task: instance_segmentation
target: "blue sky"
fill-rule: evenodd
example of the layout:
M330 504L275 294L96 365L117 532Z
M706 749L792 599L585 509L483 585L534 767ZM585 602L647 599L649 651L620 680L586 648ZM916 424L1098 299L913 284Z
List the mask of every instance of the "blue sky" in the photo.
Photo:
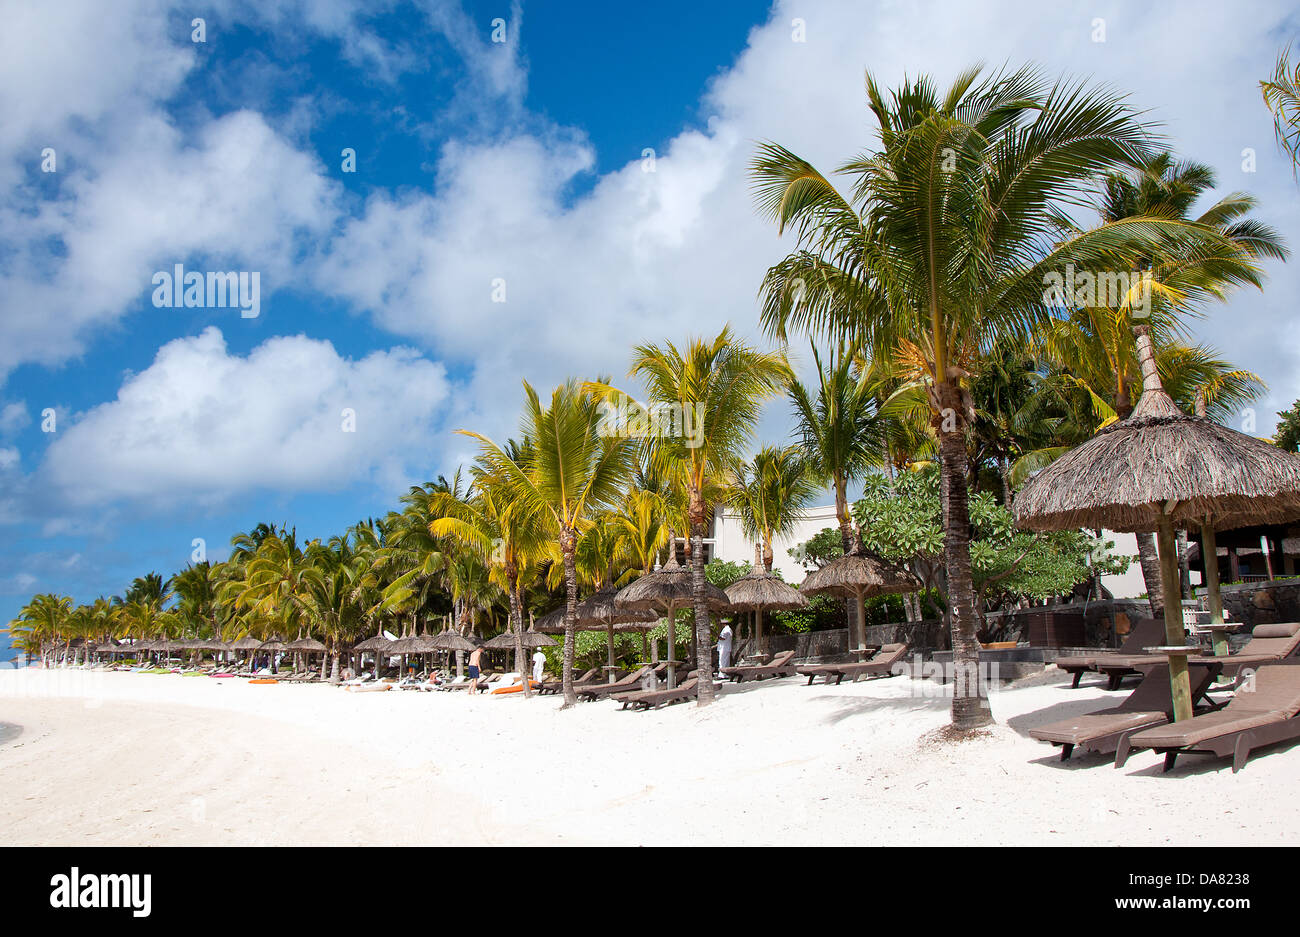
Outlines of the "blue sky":
M225 557L230 536L263 520L289 524L311 538L390 509L407 486L451 471L473 453L458 426L505 436L518 414L520 374L544 387L571 374L623 373L632 342L717 330L726 321L756 339L755 288L784 245L752 211L743 171L756 139L777 139L829 170L872 142L861 87L865 67L890 84L923 70L946 80L971 61L1034 63L1116 84L1161 123L1172 147L1219 170L1221 190L1248 189L1262 200L1259 214L1300 246L1296 187L1277 149L1255 84L1298 31L1296 18L1280 3L1065 3L1046 11L1034 3L664 2L648 5L252 0L178 5L159 0L0 4L0 111L7 115L0 156L0 605L6 621L34 591L65 592L80 602L122 591L134 575L183 568L200 537L211 560ZM1271 396L1257 409L1258 433L1270 432L1274 412L1298 397L1294 264L1275 268L1267 291L1237 296L1198 326L1198 336L1269 380ZM180 263L188 270L258 272L262 311L251 319L230 308L155 308L151 277ZM769 437L788 431L778 406L763 421ZM193 42L193 17L203 17L206 42ZM343 149L356 151L356 172L343 172ZM56 172L42 172L45 148L54 149Z

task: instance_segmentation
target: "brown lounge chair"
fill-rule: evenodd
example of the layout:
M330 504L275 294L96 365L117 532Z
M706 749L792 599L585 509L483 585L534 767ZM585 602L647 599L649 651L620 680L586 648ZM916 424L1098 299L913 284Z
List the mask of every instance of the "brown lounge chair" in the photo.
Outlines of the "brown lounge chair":
M574 679L574 686L577 687L595 683L602 679L602 668L598 666L590 669ZM557 694L563 691L563 680L545 681L538 690L539 695Z
M721 672L733 682L743 682L748 679L760 680L769 677L782 677L792 675L796 669L792 662L795 651L789 650L775 655L771 662L765 665L740 666L725 668Z
M1164 624L1162 620L1151 618L1142 618L1135 621L1125 639L1116 651L1099 650L1096 654L1057 657L1054 662L1057 667L1073 675L1072 688L1077 688L1084 673L1098 671L1098 660L1105 662L1140 655L1145 647L1161 645L1165 640ZM1116 689L1118 680L1111 675L1109 689ZM1167 661L1161 657L1153 659L1158 663Z
M810 665L797 668L797 672L808 677L808 685L812 685L817 676L824 677L824 684L830 684L834 677L834 685L839 685L846 676L851 677L854 683L864 677L891 676L893 666L905 657L910 647L905 643L885 644L870 660L862 662Z
M1224 666L1223 674L1228 677L1235 677L1242 667L1257 667L1263 664L1276 662L1295 655L1300 646L1300 623L1259 624L1253 629L1249 642L1238 652L1222 659Z
M1060 761L1068 761L1076 745L1087 751L1108 754L1115 752L1123 739L1145 729L1166 724L1174 717L1168 664L1151 668L1131 695L1115 707L1070 718L1030 729L1028 734L1035 739L1052 743L1061 747ZM1203 697L1217 671L1209 667L1191 668L1191 693L1194 701Z
M693 698L697 695L698 671L692 671L685 681L676 688L618 694L613 699L622 703L622 709L632 708L644 711L657 708L662 705L683 701Z
M1300 737L1300 666L1275 663L1262 666L1254 675L1253 684L1244 685L1223 710L1144 730L1120 741L1116 754L1115 767L1122 768L1134 748L1148 748L1164 755L1164 772L1172 769L1179 754L1198 753L1233 757L1232 773L1240 771L1253 749Z
M621 679L612 683L600 683L592 684L576 689L579 699L591 701L608 695L627 692L635 688L642 678L654 672L651 666L643 666L636 671L628 674Z

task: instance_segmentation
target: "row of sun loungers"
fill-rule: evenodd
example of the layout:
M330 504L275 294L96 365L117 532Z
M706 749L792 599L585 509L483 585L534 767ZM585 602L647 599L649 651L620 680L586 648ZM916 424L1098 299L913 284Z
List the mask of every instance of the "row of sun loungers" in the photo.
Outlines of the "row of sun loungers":
M1120 648L1114 652L1059 657L1054 661L1057 667L1073 675L1072 687L1077 687L1083 674L1096 671L1108 677L1108 689L1118 689L1124 677L1142 672L1166 662L1164 655L1144 653L1144 648L1166 644L1163 622L1148 618L1137 620ZM1300 648L1300 622L1256 625L1247 645L1224 660L1223 676L1234 678L1243 666L1256 666L1294 656Z
M1151 749L1164 756L1164 771L1170 771L1179 755L1194 753L1232 756L1234 774L1243 768L1253 749L1300 737L1300 666L1286 663L1267 663L1253 673L1224 707L1210 702L1189 720L1173 722L1168 666L1164 664L1150 669L1137 689L1117 707L1030 729L1029 736L1061 746L1061 760L1067 760L1075 747L1103 754L1115 754L1115 768L1122 767L1135 749ZM1198 667L1191 669L1193 701L1205 700L1215 668Z
M860 662L809 665L796 668L798 673L808 677L808 685L812 685L816 678L822 677L824 685L833 682L838 686L846 676L851 677L853 682L863 679L891 675L894 665L904 659L909 649L906 643L891 643L883 646L868 660Z

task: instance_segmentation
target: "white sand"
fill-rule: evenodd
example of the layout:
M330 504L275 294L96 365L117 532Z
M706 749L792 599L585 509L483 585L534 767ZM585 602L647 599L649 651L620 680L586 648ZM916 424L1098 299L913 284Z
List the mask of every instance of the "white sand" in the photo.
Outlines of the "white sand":
M988 737L938 746L922 737L947 723L947 703L933 684L900 677L837 687L808 687L795 678L726 688L722 700L703 711L689 703L650 713L623 712L610 700L561 711L559 699L402 692L351 694L330 686L252 686L242 680L120 673L0 671L0 721L24 725L22 736L0 747L0 843L46 844L589 843L650 844L1294 844L1300 841L1300 800L1293 796L1300 746L1263 750L1235 777L1226 760L1187 755L1170 775L1161 775L1159 756L1139 751L1120 772L1102 756L1079 754L1061 766L1055 748L1020 735L1028 726L1115 704L1120 695L1057 683L1002 691L991 700L997 725Z

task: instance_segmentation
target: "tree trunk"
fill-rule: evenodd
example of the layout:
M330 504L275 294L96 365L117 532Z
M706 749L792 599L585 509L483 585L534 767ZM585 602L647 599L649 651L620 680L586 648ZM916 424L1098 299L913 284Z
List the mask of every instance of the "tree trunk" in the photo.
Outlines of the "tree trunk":
M1139 553L1139 560L1147 592L1152 618L1161 619L1163 612L1161 570L1153 533L1148 532L1135 534Z
M703 537L706 524L705 507L701 492L693 488L690 492L691 560L692 582L695 618L694 638L696 663L698 672L697 693L697 704L702 707L711 703L714 698L714 692L709 613L706 596L706 579L704 570Z
M564 641L562 671L562 681L564 702L561 708L566 709L576 705L578 701L573 685L573 666L576 647L575 627L577 599L577 583L575 554L576 546L576 532L570 528L564 527L561 531L559 539L563 560L566 588L566 608L564 620Z
M966 478L968 457L963 433L959 430L944 432L939 432L945 531L944 549L954 668L954 686L952 706L952 725L959 730L973 729L992 723L991 713L983 696L979 672L979 648L970 551L970 522ZM955 386L946 384L938 386L944 406L940 411L959 405Z
M1189 547L1187 531L1179 528L1176 532L1176 539L1178 554L1180 589L1180 599L1186 599L1191 596L1190 573L1188 551Z
M517 565L512 559L505 564L510 610L510 620L514 637L516 670L521 674L522 690L525 697L531 697L531 676L526 665L522 640L523 625L522 620L522 605L517 587L518 575Z
M846 482L842 477L836 477L834 481L836 512L842 538L843 553L847 554L852 550L853 536L853 527L847 501Z

